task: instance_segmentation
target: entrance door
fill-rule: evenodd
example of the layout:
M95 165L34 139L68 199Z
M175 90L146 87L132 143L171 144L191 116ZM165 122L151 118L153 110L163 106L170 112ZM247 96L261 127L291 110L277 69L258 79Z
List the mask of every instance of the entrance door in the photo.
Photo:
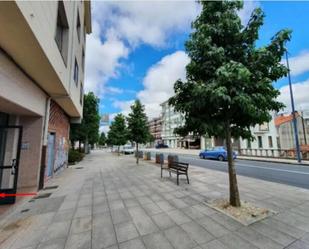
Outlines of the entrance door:
M18 171L20 154L22 133L22 126L0 126L0 193L11 194L15 194L17 190ZM15 196L11 196L9 197L0 197L0 204L15 204Z
M55 133L49 133L48 138L48 155L47 168L47 172L46 172L48 177L51 177L53 174L54 168L54 164L55 146Z

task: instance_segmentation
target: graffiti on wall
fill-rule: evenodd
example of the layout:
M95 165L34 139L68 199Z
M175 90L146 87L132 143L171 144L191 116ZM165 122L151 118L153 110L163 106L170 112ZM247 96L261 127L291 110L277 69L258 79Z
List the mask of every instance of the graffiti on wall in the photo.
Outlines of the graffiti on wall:
M56 148L56 154L54 166L54 172L58 171L60 169L66 165L67 165L68 155L68 142L66 138L64 137L62 137L58 139L58 142Z

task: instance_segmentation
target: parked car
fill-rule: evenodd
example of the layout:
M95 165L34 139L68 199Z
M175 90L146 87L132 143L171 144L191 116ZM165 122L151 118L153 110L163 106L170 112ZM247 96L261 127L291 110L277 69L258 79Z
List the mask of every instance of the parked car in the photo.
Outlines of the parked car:
M132 146L128 145L128 147L126 144L124 147L123 145L122 153L125 154L133 154L135 150L134 149Z
M162 148L168 148L168 145L164 144L158 144L154 147L157 149Z
M208 149L205 150L200 152L199 157L202 159L216 159L220 161L228 160L227 159L227 152L225 148L226 147L220 146L219 147L215 147ZM236 152L234 150L233 152L233 159L235 160L237 156Z

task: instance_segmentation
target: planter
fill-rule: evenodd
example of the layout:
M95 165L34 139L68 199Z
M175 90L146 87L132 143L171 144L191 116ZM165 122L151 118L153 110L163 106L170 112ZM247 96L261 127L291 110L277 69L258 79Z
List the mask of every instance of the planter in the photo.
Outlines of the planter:
M179 160L178 161L178 156L176 155L168 155L168 167L170 167L171 166L173 162L178 162Z
M139 158L143 158L143 151L138 151L138 156ZM137 153L135 150L135 157L137 157Z
M158 164L163 164L164 162L164 155L161 153L156 153L155 162Z
M151 152L146 152L144 155L144 160L151 160Z

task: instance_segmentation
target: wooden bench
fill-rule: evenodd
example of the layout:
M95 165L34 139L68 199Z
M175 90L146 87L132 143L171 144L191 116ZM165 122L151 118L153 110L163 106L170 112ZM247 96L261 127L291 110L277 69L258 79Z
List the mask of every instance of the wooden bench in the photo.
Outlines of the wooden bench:
M188 163L178 162L174 162L169 166L171 167L165 166L162 163L161 166L161 177L162 179L162 174L163 170L165 170L169 171L169 174L171 178L171 173L173 173L177 175L177 185L179 185L179 175L186 175L187 181L188 185L189 184L189 180L188 173L189 164Z

